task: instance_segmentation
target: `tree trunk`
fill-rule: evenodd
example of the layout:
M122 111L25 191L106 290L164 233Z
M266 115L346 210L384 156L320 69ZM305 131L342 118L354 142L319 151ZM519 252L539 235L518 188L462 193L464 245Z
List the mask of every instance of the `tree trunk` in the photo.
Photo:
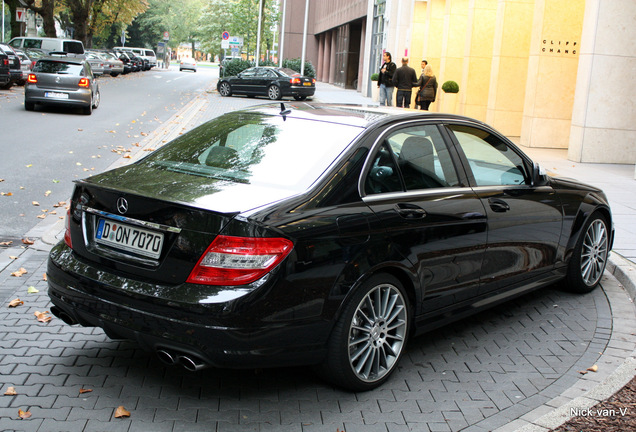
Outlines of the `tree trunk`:
M11 22L11 33L10 38L22 36L21 31L22 27L22 23L16 22L15 18L16 16L16 11L17 7L22 7L18 4L18 0L2 0L9 6L10 16L12 17Z
M90 13L92 9L93 0L66 0L70 10L71 19L74 29L73 38L82 41L86 47L88 45L88 24Z
M23 3L26 3L28 8L41 16L43 20L43 28L45 33L47 37L57 37L55 26L55 21L54 12L55 4L56 0L42 0L42 6L39 7L35 5L35 0L23 0Z

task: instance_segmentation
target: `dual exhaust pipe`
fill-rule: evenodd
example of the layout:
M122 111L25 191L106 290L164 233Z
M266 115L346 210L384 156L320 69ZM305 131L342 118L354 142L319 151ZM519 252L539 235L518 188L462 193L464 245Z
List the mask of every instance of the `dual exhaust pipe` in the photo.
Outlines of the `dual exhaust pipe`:
M172 366L179 365L191 372L195 372L207 368L209 365L205 363L201 360L195 357L185 353L181 353L161 349L157 351L157 356L162 363Z

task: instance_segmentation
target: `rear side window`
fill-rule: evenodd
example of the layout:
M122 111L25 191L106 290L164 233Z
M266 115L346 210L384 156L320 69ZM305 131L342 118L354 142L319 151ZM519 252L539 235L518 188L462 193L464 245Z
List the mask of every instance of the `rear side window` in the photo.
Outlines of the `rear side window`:
M81 42L70 41L67 41L63 42L63 51L68 53L77 54L84 54L84 50L83 45Z
M83 67L81 64L75 64L55 61L39 60L33 69L33 72L37 72L57 74L64 74L80 76L84 76Z
M154 51L148 50L146 50L145 53L145 55L150 57L154 57L155 55Z

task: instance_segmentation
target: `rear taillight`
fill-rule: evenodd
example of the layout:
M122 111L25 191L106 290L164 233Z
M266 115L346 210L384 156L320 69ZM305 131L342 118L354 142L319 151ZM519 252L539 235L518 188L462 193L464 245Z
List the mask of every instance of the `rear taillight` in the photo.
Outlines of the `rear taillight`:
M316 83L316 79L314 78L312 78L312 84L315 84Z
M4 66L8 66L10 64L8 59L3 59L3 64Z
M291 84L294 85L300 85L301 83L301 79L299 78L291 78L290 81Z
M66 222L66 227L64 237L64 242L68 247L73 248L70 229L71 219L70 207L68 211L67 209Z
M78 85L81 87L88 88L90 85L90 80L87 78L81 78Z
M30 83L34 84L38 82L37 80L37 76L34 74L28 74L27 81L29 83Z
M231 286L248 284L261 278L275 268L293 249L293 242L283 238L265 238L235 237L219 235L215 238L192 271L187 280L188 283Z

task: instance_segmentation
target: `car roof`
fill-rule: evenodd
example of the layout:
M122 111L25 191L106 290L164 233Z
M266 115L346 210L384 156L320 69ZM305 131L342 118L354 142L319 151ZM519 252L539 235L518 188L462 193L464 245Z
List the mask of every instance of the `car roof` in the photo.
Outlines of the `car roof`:
M37 60L40 61L54 61L75 64L80 65L85 63L87 61L84 59L75 57L63 56L44 56Z
M305 102L271 103L254 106L241 112L253 112L267 115L278 116L282 115L286 117L328 122L365 128L370 128L383 125L398 120L427 120L468 122L472 124L477 124L491 128L481 122L471 118L458 115L392 107L383 107L374 105L336 104Z

